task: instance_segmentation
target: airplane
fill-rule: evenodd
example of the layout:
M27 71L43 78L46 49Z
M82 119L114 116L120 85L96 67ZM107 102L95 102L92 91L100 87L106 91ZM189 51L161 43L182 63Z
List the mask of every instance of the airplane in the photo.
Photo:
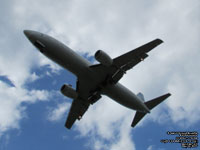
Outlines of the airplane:
M105 95L122 105L128 108L137 111L131 125L133 127L148 113L156 106L168 98L172 94L168 93L163 95L146 102L144 101L144 97L142 93L139 93L136 95L124 86L118 82L125 73L136 65L143 60L148 57L147 53L164 41L156 39L135 49L128 52L120 56L113 59L105 52L103 50L99 50L95 53L94 57L100 63L96 64L93 64L84 58L62 43L50 36L36 31L28 30L24 30L24 34L35 47L43 54L70 72L74 74L77 78L76 85L76 89L73 89L71 85L65 84L62 86L60 90L63 95L69 98L73 99L67 119L65 125L66 128L71 129L76 120L80 120L88 109L90 105L95 104L102 96L100 95Z

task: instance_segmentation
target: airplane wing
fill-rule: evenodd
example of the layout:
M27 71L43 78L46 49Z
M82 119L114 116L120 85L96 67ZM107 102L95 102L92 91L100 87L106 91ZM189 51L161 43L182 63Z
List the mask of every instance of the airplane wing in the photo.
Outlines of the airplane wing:
M93 85L91 84L87 84L89 83L82 80L78 80L77 83L76 90L79 94L79 96L78 98L73 100L68 116L65 125L65 127L69 129L71 128L77 119L80 120L88 109L91 103L92 104L93 104L98 101L101 97L98 93L93 91ZM94 92L91 92L92 91Z
M163 42L159 38L148 43L129 52L113 59L113 65L110 67L106 67L101 64L90 66L90 68L98 74L98 78L103 81L109 80L111 78L114 82L118 82L126 71L130 69L136 65L147 57L148 57L147 53L151 50ZM73 100L67 119L65 124L66 128L70 129L77 119L80 120L91 104L95 103L97 100L101 98L100 94L98 92L92 84L87 81L82 80L78 80L77 83L77 89L76 89L79 94L78 98Z
M113 64L119 68L120 68L124 71L126 71L130 69L136 65L140 62L144 60L147 56L148 57L147 53L157 46L163 42L163 41L159 39L156 39L152 41L133 50L127 53L113 59Z
M70 129L77 119L80 120L89 107L90 104L83 100L79 99L74 99L71 106L67 119L65 125L66 128Z
M147 53L157 46L163 42L163 41L159 39L156 39L152 41L133 50L120 56L113 59L113 63L112 66L108 67L104 66L101 64L99 64L91 66L90 67L94 72L98 72L102 79L108 79L108 81L110 80L115 83L117 83L122 77L126 72L128 70L132 68L147 57L148 57Z

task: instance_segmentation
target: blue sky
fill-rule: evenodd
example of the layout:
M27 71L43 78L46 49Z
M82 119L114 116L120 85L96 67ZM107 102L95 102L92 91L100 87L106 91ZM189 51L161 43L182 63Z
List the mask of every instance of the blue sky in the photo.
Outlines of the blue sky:
M1 24L0 33L0 114L0 150L52 149L111 150L119 150L123 149L132 150L154 150L181 149L180 144L166 144L160 143L160 139L173 139L176 137L165 134L168 131L200 131L199 125L200 121L199 93L200 85L199 77L200 71L199 49L200 29L199 11L200 2L197 0L166 0L160 1L156 0L148 1L141 0L125 1L113 0L105 1L99 0L95 1L89 0L62 0L58 2L51 0L47 0L41 1L37 0L28 2L23 0L4 0L0 2L0 20ZM135 112L120 105L105 96L88 110L81 121L77 122L71 130L67 130L64 125L70 106L71 100L61 95L60 88L64 83L72 84L75 89L76 78L70 73L46 58L33 47L23 34L23 29L29 29L38 31L52 36L61 41L81 55L95 64L94 53L101 48L113 58L150 41L157 38L161 38L164 43L151 52L146 60L138 65L128 72L120 82L135 93L142 92L147 100L154 98L168 92L172 93L172 96L146 116L133 130L130 126Z

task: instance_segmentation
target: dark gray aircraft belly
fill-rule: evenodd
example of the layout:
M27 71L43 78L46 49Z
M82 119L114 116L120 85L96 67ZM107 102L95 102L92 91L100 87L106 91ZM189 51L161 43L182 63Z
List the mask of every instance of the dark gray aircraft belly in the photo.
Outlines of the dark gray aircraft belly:
M74 74L80 79L84 79L84 83L85 81L91 89L94 90L96 89L99 83L99 78L96 77L99 76L88 67L92 64L86 60L79 55L75 53L69 48L63 44L58 41L48 39L48 47L46 47L46 53L44 49L43 55L44 54L45 55L56 62L60 65L68 70ZM119 83L115 83L117 84L109 84L104 88L103 89L103 93L111 98L117 102L131 109L142 111L144 111L146 106L144 104L137 96L125 87Z
M78 77L87 77L89 73L89 67L91 64L91 63L73 51L71 49L60 42L50 37L46 38L45 36L46 39L43 39L44 45L47 45L44 49L42 53L60 65L74 74Z
M116 84L106 86L103 90L103 94L107 95L109 97L119 103L131 109L138 110L144 111L142 110L144 110L143 105L144 105L142 101L133 93L128 89L121 84L120 83L116 83Z
M96 60L101 63L93 66L91 63L57 40L47 35L34 31L28 30L24 30L24 33L29 40L39 51L58 64L72 73L77 76L76 91L71 87L66 85L62 86L61 91L64 95L74 99L72 103L68 117L65 125L69 130L78 118L79 121L89 107L89 105L94 103L101 98L101 93L107 96L126 107L132 109L137 110L136 114L131 126L133 127L152 109L163 101L172 94L169 93L146 102L144 102L138 97L128 89L119 83L119 79L123 76L124 72L130 69L143 60L148 57L147 53L164 41L156 39L131 51L113 59L110 58L106 53L101 50L97 51L95 55ZM68 87L68 89L65 88Z

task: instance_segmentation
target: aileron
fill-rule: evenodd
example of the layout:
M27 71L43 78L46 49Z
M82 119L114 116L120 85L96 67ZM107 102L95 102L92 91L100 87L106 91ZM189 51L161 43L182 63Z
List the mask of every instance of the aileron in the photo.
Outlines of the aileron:
M120 67L132 61L133 59L134 63L132 63L132 67L133 67L138 63L143 60L147 57L148 57L147 53L157 46L163 42L163 41L159 39L155 39L157 40L154 40L148 43L133 50L114 59L113 62L114 60L114 65L117 65L115 66Z

